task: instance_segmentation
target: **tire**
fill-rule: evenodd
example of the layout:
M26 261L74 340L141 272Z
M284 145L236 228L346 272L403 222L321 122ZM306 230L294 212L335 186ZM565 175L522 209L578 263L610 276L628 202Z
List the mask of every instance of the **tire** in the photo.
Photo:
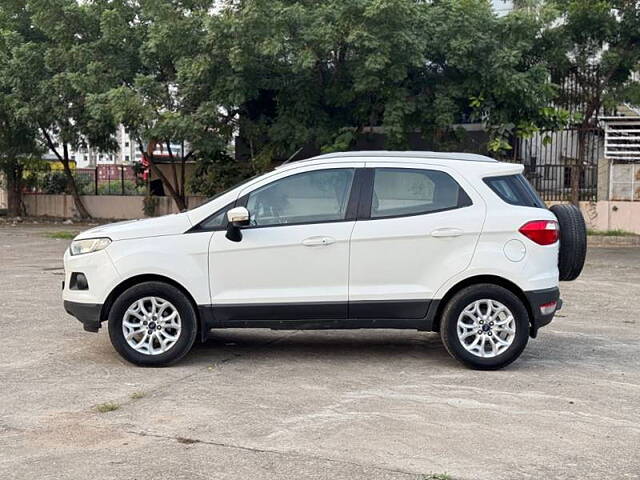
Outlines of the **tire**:
M507 366L518 358L526 346L529 338L529 315L527 309L519 297L509 290L495 284L477 284L465 288L455 294L447 303L442 313L440 331L442 340L447 351L456 359L472 369L485 370L496 370ZM495 315L493 320L484 320L476 318L474 313L468 313L471 306L479 304L481 314L488 313L486 301L492 302L492 310ZM477 338L487 356L482 357L480 352L473 352L464 346L465 342L470 348ZM497 347L491 346L491 342L497 343L499 339L509 345L501 344ZM461 339L458 332L471 334L465 339ZM462 329L458 323L461 317L466 326ZM513 334L507 332L507 328L516 330ZM481 335L475 332L488 328ZM469 328L468 324L475 324L474 328ZM493 352L493 356L488 355L489 350ZM511 315L501 308L506 308ZM463 317L463 311L467 312ZM478 319L472 321L472 317Z
M197 316L191 301L182 291L171 285L161 282L153 281L139 284L131 287L122 293L115 301L109 313L108 328L111 342L116 351L126 360L138 366L153 367L166 366L176 362L189 352L195 341L197 333ZM132 335L131 341L126 339L125 331ZM136 343L140 342L138 349L134 348L130 342ZM124 327L125 317L127 321Z
M575 205L569 204L559 204L551 207L550 210L554 213L558 220L560 229L560 247L558 260L559 278L562 281L571 281L576 279L580 274L583 268L585 262L587 249L587 237L585 221L580 211Z

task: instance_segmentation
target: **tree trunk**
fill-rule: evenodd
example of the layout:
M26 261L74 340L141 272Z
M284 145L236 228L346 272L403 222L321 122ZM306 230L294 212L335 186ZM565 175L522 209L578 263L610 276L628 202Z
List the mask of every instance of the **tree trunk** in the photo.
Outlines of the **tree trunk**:
M71 170L68 155L68 149L66 143L63 147L63 157L61 161L66 176L68 181L68 185L78 214L80 218L85 219L91 218L91 216L85 207L81 200L73 174Z
M187 206L182 196L175 189L169 180L153 161L153 151L155 148L156 142L149 142L146 152L142 147L142 143L139 143L141 153L146 157L149 167L160 180L165 187L169 190L169 194L178 208L178 211L182 212L186 210Z
M48 132L45 127L41 125L40 129L50 150L54 153L63 166L64 173L67 178L68 183L75 206L79 216L84 219L92 218L82 203L69 163L68 148L66 142L63 146L63 155L60 155Z
M7 182L7 207L9 216L19 216L23 214L22 189L22 167L16 164L15 167L7 169L5 173Z
M185 177L186 158L184 152L184 140L181 146L181 161L180 184L180 190L179 192L182 198L186 201Z

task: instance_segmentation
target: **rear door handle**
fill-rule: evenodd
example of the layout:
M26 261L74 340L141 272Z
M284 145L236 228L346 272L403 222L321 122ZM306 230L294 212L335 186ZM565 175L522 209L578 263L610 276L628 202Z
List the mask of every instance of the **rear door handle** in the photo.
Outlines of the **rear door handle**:
M456 228L441 228L434 230L431 232L431 236L436 237L456 237L460 236L464 233L463 230Z
M326 246L335 243L335 239L331 237L325 236L314 236L306 239L302 241L302 245L311 247L315 246Z

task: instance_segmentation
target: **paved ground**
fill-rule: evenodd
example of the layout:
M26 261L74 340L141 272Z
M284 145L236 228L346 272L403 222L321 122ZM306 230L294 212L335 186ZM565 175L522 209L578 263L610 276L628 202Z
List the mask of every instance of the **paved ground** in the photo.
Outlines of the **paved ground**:
M640 479L640 249L591 249L585 273L578 281L563 286L563 313L531 343L520 360L501 372L478 372L466 370L447 356L437 335L414 332L375 331L317 332L226 331L214 333L206 344L198 347L179 365L166 369L139 369L125 363L112 351L106 330L98 334L84 333L80 324L63 312L60 298L61 256L69 241L46 238L42 233L74 226L0 226L0 478L154 479L255 478L285 479L316 478L416 479L431 473L447 473L456 479ZM114 401L120 408L101 414L95 406ZM144 398L131 398L138 391Z

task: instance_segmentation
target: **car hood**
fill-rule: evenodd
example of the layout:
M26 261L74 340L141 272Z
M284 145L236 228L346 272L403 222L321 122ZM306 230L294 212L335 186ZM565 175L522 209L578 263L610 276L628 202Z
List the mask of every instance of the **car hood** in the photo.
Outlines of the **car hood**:
M76 238L77 240L84 239L102 237L107 237L114 241L120 240L181 234L193 227L188 216L184 213L180 213L154 218L126 221L103 225L87 230L79 234Z

